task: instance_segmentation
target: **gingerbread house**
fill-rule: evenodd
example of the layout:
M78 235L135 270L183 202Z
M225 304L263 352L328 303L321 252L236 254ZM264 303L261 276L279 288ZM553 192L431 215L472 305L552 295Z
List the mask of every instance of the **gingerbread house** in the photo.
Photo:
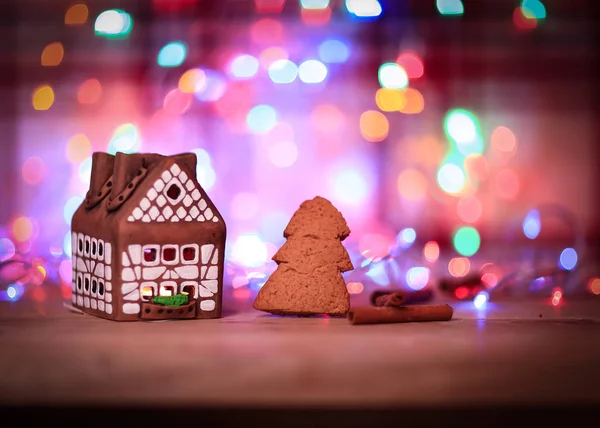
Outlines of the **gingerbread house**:
M151 154L93 153L90 187L85 199L74 215L72 223L72 262L73 268L72 305L88 314L119 321L148 320L183 318L218 318L221 313L226 225L219 212L196 179L196 157L194 153L169 156ZM186 296L186 303L181 305L157 304L157 296Z

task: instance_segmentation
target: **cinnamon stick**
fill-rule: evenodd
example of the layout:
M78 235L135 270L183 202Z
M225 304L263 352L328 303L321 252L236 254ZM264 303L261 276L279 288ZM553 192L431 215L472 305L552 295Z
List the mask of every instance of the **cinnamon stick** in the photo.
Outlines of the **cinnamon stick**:
M389 306L375 307L364 307L351 309L348 313L348 318L351 324L355 325L368 324L401 323L414 322L447 321L451 319L453 315L453 308L446 304L442 305L424 305L393 307Z
M425 302L431 300L433 296L433 292L429 289L424 290L411 291L405 290L380 290L374 291L371 295L371 303L375 306L396 306L396 307L408 304L419 303Z

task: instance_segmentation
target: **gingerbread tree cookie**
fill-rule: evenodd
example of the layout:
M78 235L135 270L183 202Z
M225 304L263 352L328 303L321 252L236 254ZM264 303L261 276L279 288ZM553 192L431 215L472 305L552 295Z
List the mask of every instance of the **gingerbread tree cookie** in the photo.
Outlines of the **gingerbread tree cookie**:
M284 232L287 241L272 258L279 265L258 294L253 305L255 309L281 315L302 315L325 314L341 316L346 314L349 309L349 295L341 273L354 268L347 252L341 242L351 233L343 216L328 200L321 197L316 198L303 202L292 217Z

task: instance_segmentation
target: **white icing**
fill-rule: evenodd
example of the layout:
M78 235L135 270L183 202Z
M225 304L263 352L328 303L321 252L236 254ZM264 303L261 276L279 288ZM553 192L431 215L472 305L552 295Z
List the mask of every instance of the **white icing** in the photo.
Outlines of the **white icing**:
M185 279L197 279L199 276L199 271L198 266L194 265L185 265L187 266L183 266L175 268L175 272L181 277Z
M199 209L195 206L194 206L190 209L189 214L193 219L196 219L200 213Z
M105 242L104 254L105 252L105 263L108 265L110 265L112 261L111 257L112 255L112 251L111 244L107 242L106 244Z
M87 267L83 259L79 258L77 258L76 263L76 269L80 272L87 272Z
M128 294L123 297L124 300L127 300L136 301L140 299L140 293L138 289L135 289L135 290Z
M95 300L91 300L90 305L91 303L91 308L93 309L97 309L97 301Z
M105 266L105 279L110 280L112 280L112 270L110 266Z
M187 214L185 208L181 207L176 212L180 219L183 219Z
M71 300L74 305L76 304L77 296L74 294L72 294Z
M91 275L89 274L85 274L83 278L83 286L84 294L88 295L90 291L91 285ZM86 291L85 284L87 280L88 285L88 289Z
M127 294L134 290L134 289L138 288L139 284L137 283L123 283L121 288L123 294Z
M136 314L140 312L140 305L137 303L125 303L123 306L123 313L128 314Z
M181 169L180 168L177 164L173 164L171 168L171 173L175 176L179 175L181 173Z
M90 273L94 272L96 263L95 261L86 261L86 262L88 265L89 271Z
M98 304L98 308L100 311L104 311L105 309L105 302L103 301L99 301Z
M135 218L133 216L129 216L128 218L128 222L135 222Z
M185 183L188 179L188 175L184 172L186 171L181 171L180 175L179 173L179 178L182 183Z
M188 180L185 185L187 190L190 191L192 191L195 187L195 186L192 180Z
M183 204L187 207L189 207L193 202L193 200L191 196L190 195L186 195L183 200Z
M98 242L96 238L92 238L91 241L91 248L90 250L91 254L91 258L95 260L96 258L97 260ZM95 248L95 252L94 250Z
M132 268L124 268L122 272L122 281L127 282L135 281L136 279L135 274Z
M186 222L189 222L193 220L193 219L189 214L185 219Z
M136 265L141 263L142 250L142 246L140 245L129 245L128 250L131 260L132 264L136 264Z
M90 238L89 236L85 236L84 249L84 255L89 257L89 255L91 247L91 243Z
M201 222L204 222L205 221L205 217L202 215L200 215L197 220Z
M107 294L106 294L105 298L106 302L110 302L108 303L112 302L112 295L113 294L109 293Z
M147 196L147 198L151 201L153 201L158 195L157 191L153 188L152 188L148 191Z
M201 310L206 311L211 311L215 309L215 302L212 300L205 300L201 302L200 301L200 306Z
M209 290L214 293L217 293L218 289L218 281L216 280L204 280L200 282L202 283L201 284Z
M201 199L198 205L201 211L204 211L206 209L207 205L206 201L203 199Z
M143 211L138 207L136 207L133 212L132 215L134 218L138 220L142 218L143 214Z
M179 218L177 216L173 216L171 219L172 222L179 222Z
M104 264L100 263L98 263L95 269L94 274L100 278L104 278L105 269L104 268Z
M181 262L184 264L197 264L200 256L199 253L199 246L196 244L191 244L183 246L182 245L181 254L182 254L181 258ZM184 260L183 257L184 252L186 248L193 248L194 250L194 259L190 260Z
M219 221L218 216L217 218L216 216L212 218L213 222L215 222L215 223Z
M77 253L80 257L81 256L84 254L83 250L84 246L85 236L81 233L78 234L77 243ZM80 251L79 242L81 242L81 249Z
M165 272L165 273L162 278L165 279L170 279L171 275L171 273L172 272L169 271Z
M144 280L154 280L158 278L165 272L166 268L167 267L161 266L157 266L159 267L152 267L144 268L142 272L142 276Z
M201 279L205 279L207 268L206 266L202 266L201 269L201 276L200 274Z
M157 206L163 207L166 203L167 201L165 197L161 194L158 198L156 202L159 205Z
M166 182L170 181L172 177L170 172L168 171L164 171L161 177L164 182Z
M179 275L176 272L172 271L171 272L171 279L179 279Z
M150 223L151 221L150 217L146 214L142 219L143 222Z
M83 297L80 295L78 295L77 298L77 305L79 306L83 306Z
M150 208L151 203L150 202L148 199L149 198L144 198L140 201L140 205L139 205L142 210L145 211L149 208Z
M217 249L219 248L215 249L213 258L211 263L216 265L218 262L218 256L219 250Z
M201 194L199 190L198 189L194 189L191 194L191 197L196 201L200 199L201 198Z
M211 297L215 294L213 293L203 286L201 286L200 285L199 290L200 297Z
M165 219L161 214L157 219L158 222L164 222L165 220Z
M211 209L212 208L207 208L204 212L204 216L205 216L207 220L209 220L213 217L213 213Z
M213 244L206 244L208 245L204 245L201 247L202 259L202 264L208 264L211 255L213 250L214 246Z
M155 182L154 187L158 192L160 192L164 189L165 185L165 183L160 179L159 179Z
M136 266L134 269L135 275L137 280L141 279L141 268L140 266Z
M112 314L112 306L111 304L107 304L105 307L105 309L106 313L111 314Z
M105 288L107 292L113 291L112 290L112 283L110 282L106 282L105 284Z
M173 214L173 211L171 207L170 206L166 206L163 211L163 216L164 214L165 219L169 219Z
M85 308L89 308L90 306L90 301L89 297L85 297L84 300L84 304Z
M151 219L154 220L161 214L156 206L154 206L150 209L149 214Z
M208 270L208 272L206 276L206 279L217 279L218 277L218 267L216 266L211 266Z
M122 255L122 265L125 266L130 266L130 261L128 256L126 252L123 252Z

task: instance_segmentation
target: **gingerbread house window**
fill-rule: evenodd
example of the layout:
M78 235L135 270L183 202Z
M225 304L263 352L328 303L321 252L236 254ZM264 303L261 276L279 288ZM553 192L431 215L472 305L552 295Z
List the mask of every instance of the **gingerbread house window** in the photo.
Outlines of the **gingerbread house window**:
M101 261L104 255L104 242L100 240L98 242L98 257Z
M150 264L156 262L158 258L158 252L156 248L145 248L144 251L144 262Z
M178 263L179 261L178 247L174 245L165 245L162 250L162 263L164 264L173 265Z
M82 255L83 253L83 238L80 236L78 240L78 251L79 255Z
M84 255L89 257L90 253L90 237L86 235L85 240Z
M91 243L91 256L94 260L97 256L97 240L96 238L92 238Z
M83 276L80 272L77 276L77 289L80 293L82 289Z
M181 285L181 292L183 293L187 293L190 299L195 299L197 298L198 290L197 283L195 282L183 282Z
M101 297L104 295L104 281L100 279L98 282L98 296Z
M95 296L97 292L97 281L94 277L91 282L92 283L91 288L91 292L93 296Z
M140 292L143 301L150 301L155 295L156 297L156 284L154 283L143 283Z
M197 244L193 244L191 245L187 245L182 247L181 252L181 262L184 264L197 264L199 259L199 248Z
M90 286L90 278L88 274L86 274L84 278L84 290L87 294L89 292Z
M175 294L177 285L175 282L165 282L160 285L159 295L162 296L171 296Z
M173 201L177 201L182 192L181 188L177 185L178 184L172 183L167 190L166 195Z

